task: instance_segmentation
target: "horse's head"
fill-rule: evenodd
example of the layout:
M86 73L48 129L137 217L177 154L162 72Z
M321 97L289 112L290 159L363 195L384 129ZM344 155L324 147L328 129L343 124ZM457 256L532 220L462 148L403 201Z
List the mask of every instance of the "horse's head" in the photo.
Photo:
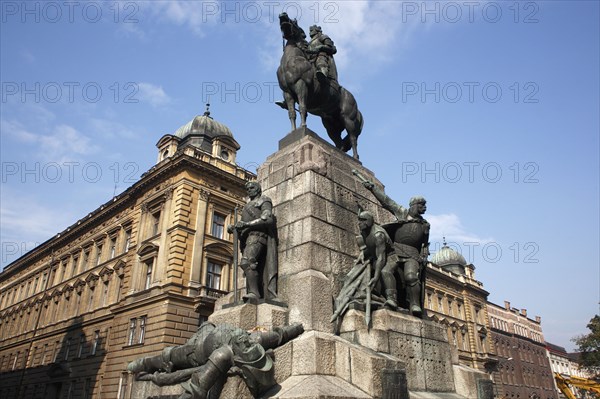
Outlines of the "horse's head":
M289 41L301 41L306 39L306 35L302 28L300 28L298 24L296 19L290 19L287 13L284 12L279 15L280 24L280 28L282 33L283 38Z

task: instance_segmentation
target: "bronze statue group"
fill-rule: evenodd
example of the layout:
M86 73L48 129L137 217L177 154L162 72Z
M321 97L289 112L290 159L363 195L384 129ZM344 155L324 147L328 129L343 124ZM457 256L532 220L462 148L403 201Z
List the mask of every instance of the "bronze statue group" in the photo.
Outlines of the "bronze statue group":
M420 318L424 317L423 297L430 225L422 216L427 209L424 197L412 197L407 208L399 205L371 182L354 170L354 174L384 208L393 214L396 222L379 226L371 212L358 208L358 255L334 302L334 312L331 319L336 331L346 311L353 308L365 311L367 327L373 310L386 309L405 312ZM260 333L244 331L237 327L207 323L202 324L194 335L184 345L165 348L160 355L138 359L128 364L128 370L136 375L138 381L151 381L158 386L181 384L184 390L179 399L204 399L208 397L218 397L228 375L241 375L253 395L258 395L275 384L271 350L284 344L303 333L303 325L295 324ZM286 102L278 104L287 109L294 130L297 102L304 127L307 112L321 116L325 128L337 147L345 152L352 148L354 158L358 158L356 140L362 129L363 120L352 94L339 85L333 56L337 51L332 40L317 25L310 28L311 41L307 43L305 34L295 21L283 13L280 17L280 28L287 42L277 75ZM277 295L277 228L271 199L263 194L259 182L248 182L246 186L248 201L242 210L241 219L227 228L239 242L242 254L239 266L243 271L246 282L244 301L257 304L264 301L281 302ZM343 140L340 133L347 130L347 135Z

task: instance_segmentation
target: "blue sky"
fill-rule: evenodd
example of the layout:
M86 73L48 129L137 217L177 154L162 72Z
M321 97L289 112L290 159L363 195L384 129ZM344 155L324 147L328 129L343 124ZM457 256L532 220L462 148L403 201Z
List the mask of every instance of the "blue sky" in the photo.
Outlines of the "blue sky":
M586 332L586 324L598 311L600 297L599 218L599 7L596 1L448 2L352 1L334 2L98 1L76 2L1 1L0 51L2 188L0 193L2 266L54 235L135 182L156 161L156 142L202 112L209 96L212 116L230 127L241 146L237 163L253 170L277 149L277 142L290 130L286 113L271 103L281 97L274 74L283 48L276 15L285 10L305 28L318 23L335 42L340 83L353 92L366 121L358 143L362 162L386 185L387 194L404 204L415 193L428 198L428 218L432 224L432 251L439 249L443 238L476 266L476 277L483 282L492 302L526 308L530 316L540 315L546 340L572 349L571 337ZM308 127L326 136L318 118L309 116Z

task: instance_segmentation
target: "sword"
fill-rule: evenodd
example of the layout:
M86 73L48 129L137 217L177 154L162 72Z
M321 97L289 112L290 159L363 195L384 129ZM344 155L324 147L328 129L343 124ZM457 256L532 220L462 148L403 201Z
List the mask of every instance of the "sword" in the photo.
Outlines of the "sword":
M354 169L352 169L352 173L363 183L365 182L369 182L369 180L367 179L358 172L358 170Z
M365 273L367 278L366 281L367 286L366 289L366 312L365 319L367 330L369 330L371 319L371 287L369 283L371 278L371 262L368 262L367 265L366 269L366 273Z

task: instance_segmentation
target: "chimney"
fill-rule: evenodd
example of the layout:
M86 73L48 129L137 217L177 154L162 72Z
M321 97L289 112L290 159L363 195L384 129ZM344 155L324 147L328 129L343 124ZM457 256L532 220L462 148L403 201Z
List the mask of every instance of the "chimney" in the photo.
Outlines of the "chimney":
M522 316L527 317L527 309L521 309L521 312L520 312Z
M538 324L541 324L541 317L539 316L535 316L535 319Z
M506 310L510 310L510 302L508 301L504 301L504 305Z

